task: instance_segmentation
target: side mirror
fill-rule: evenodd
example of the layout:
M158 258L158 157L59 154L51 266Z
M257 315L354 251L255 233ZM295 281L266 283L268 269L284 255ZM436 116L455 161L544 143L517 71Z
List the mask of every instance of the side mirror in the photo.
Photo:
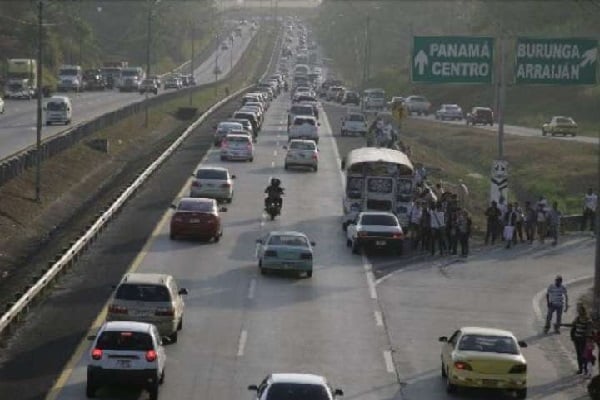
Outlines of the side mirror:
M232 174L231 177L231 179L236 179L236 175L234 174Z
M181 295L187 295L188 293L187 289L183 288L181 288L180 290L179 288L178 294Z
M262 239L258 239L257 238L256 243L262 244L263 242L263 240Z
M217 129L217 125L213 125L213 129Z
M336 388L334 392L334 396L344 396L344 394L343 390L342 390L338 388Z
M522 341L518 341L518 345L522 348L527 348L528 346L526 342Z
M316 242L312 241L310 242L311 246L316 246Z
M170 207L172 209L176 209L177 208L176 204L171 204Z
M284 150L288 150L288 146L287 145L283 145L282 147Z
M345 168L346 162L347 161L343 160L341 162L341 169L344 170Z
M47 111L47 107L45 105L43 108L43 111Z
M221 212L226 212L228 211L227 207L220 207L219 210Z
M97 335L88 335L86 339L90 341L92 341L96 339L97 337Z
M438 338L438 341L441 342L448 342L448 338L446 336L442 336Z
M248 390L253 391L259 392L258 391L258 386L256 385L249 385L248 388Z
M321 123L319 122L318 121L317 126L321 126Z

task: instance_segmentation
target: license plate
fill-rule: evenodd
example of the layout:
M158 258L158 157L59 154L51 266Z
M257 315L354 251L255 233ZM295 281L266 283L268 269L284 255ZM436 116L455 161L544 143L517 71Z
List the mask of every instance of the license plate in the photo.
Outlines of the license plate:
M483 379L482 382L483 385L490 386L496 386L498 383L498 381L496 380L487 379Z
M198 219L190 219L190 223L200 223L200 220Z
M117 366L121 368L131 368L131 361L129 360L117 360Z
M378 246L384 246L386 245L386 241L384 240L379 240L374 243Z

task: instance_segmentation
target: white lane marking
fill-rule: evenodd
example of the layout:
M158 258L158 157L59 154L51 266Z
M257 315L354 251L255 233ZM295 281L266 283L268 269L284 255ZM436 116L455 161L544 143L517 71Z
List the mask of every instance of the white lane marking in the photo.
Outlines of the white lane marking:
M256 286L256 280L254 277L250 282L248 290L248 293L247 298L249 299L253 299L254 297Z
M324 111L322 114L322 123L326 131L328 130L331 134L329 136L333 145L333 149L336 161L338 166L341 166L341 160L337 144L335 139L333 136L333 132L326 113ZM342 184L342 188L345 189L345 184L344 173L340 168L339 173L340 179Z
M377 299L377 293L374 281L374 277L372 272L367 270L366 274L367 282L371 299Z
M390 373L395 373L395 369L392 357L392 354L390 350L385 350L384 352L383 350L383 355L386 367L387 372Z
M278 155L278 151L276 150L274 150L274 154L273 152L274 156L276 156Z
M382 327L383 325L383 317L381 312L379 311L374 311L374 315L377 328L378 327Z
M275 166L275 161L272 161L271 163L271 167L274 168Z
M237 356L240 357L244 355L245 345L246 347L247 336L247 332L246 330L242 330L240 336L238 344L238 349Z

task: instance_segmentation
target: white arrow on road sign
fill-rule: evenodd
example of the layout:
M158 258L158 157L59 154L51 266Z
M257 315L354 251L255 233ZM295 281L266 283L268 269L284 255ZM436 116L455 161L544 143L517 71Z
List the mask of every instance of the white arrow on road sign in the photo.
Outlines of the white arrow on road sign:
M593 48L588 50L583 54L583 59L581 63L580 64L581 67L585 67L588 64L592 64L596 61L597 57L598 50L597 48Z
M420 50L417 54L414 60L414 64L418 67L418 73L423 76L425 67L428 63L428 58L426 54L423 50Z

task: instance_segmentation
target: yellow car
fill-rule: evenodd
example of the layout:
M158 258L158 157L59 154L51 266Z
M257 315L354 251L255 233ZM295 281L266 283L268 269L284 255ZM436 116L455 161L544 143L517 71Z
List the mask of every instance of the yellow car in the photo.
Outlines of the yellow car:
M527 363L520 349L528 346L525 342L517 340L511 332L499 329L476 327L463 327L455 332L449 338L445 336L440 337L439 341L443 343L441 355L441 372L446 384L446 392L455 393L459 387L483 388L515 391L518 399L523 399L527 398Z

